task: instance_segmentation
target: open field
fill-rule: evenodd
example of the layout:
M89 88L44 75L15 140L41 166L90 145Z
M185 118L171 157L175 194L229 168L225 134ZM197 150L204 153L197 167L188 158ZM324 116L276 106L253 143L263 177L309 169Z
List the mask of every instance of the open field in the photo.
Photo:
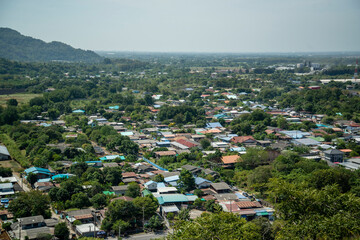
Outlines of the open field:
M8 160L4 161L0 161L0 166L3 167L10 168L14 171L17 172L21 172L23 168L19 165L19 163L14 160Z
M25 157L24 152L21 151L18 147L15 141L12 139L6 134L0 134L0 142L7 147L12 159L15 159L22 167L26 168L30 166L30 164L29 160Z
M70 106L71 108L76 109L81 109L85 107L85 106L91 102L90 100L84 99L79 99L71 101Z
M23 104L27 103L33 98L42 96L44 94L40 94L22 93L18 93L16 94L0 95L0 106L5 106L7 101L10 99L15 99L17 100L19 104Z

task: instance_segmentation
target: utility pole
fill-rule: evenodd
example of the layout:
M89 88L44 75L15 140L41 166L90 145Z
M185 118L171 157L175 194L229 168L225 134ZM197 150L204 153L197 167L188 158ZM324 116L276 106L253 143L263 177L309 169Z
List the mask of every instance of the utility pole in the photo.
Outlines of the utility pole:
M96 226L96 212L93 212L94 216L94 238L96 238L96 230L95 232Z

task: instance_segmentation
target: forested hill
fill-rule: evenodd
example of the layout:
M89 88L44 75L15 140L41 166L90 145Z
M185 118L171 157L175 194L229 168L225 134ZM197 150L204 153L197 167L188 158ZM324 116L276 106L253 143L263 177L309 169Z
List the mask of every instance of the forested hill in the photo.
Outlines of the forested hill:
M30 37L25 36L14 30L9 28L0 28L0 57L5 58L10 60L25 61L34 61L41 62L58 61L81 62L98 62L103 59L93 51L87 51L79 49L76 49L66 44L59 42L54 41L49 43L47 43L41 40Z

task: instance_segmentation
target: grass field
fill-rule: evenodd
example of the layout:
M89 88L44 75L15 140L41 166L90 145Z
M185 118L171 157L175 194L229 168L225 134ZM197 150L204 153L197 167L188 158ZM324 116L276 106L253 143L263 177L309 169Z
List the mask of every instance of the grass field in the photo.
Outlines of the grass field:
M18 147L15 141L12 139L6 134L0 134L0 142L7 147L12 159L16 160L22 167L26 168L30 166L31 165L29 161L24 154Z
M18 94L0 95L0 104L1 106L5 106L7 101L10 99L16 99L20 105L21 104L28 103L32 98L39 97L43 95L44 94L39 94L21 93L16 93Z
M16 172L20 172L24 169L14 160L9 160L5 161L0 161L0 166L3 167L10 168L14 171Z
M83 108L91 102L90 100L82 99L77 99L79 100L75 100L71 101L70 106L71 108L76 109L81 109Z

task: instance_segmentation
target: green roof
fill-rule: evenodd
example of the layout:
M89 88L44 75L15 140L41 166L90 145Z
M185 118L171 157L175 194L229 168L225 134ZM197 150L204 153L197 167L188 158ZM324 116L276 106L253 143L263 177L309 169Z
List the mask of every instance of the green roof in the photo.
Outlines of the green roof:
M189 202L188 198L185 195L181 194L165 194L167 195L162 195L159 197L157 197L159 204L174 203Z
M115 193L116 192L107 191L103 191L103 194L108 195L114 195Z
M326 140L322 137L308 137L311 139L321 142L325 141Z
M148 189L144 189L142 192L142 195L145 196L152 195L152 194Z
M267 212L257 212L256 215L259 216L265 216L270 214Z

